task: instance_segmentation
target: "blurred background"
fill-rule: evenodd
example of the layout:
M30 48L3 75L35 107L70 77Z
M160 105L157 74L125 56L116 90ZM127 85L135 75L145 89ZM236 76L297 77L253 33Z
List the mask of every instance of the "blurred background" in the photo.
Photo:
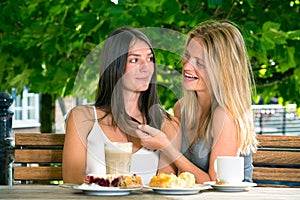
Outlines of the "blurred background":
M172 113L173 104L181 97L180 90L181 54L186 33L201 22L208 19L227 19L232 21L240 27L247 45L249 57L253 68L256 86L256 92L253 96L253 109L256 132L262 134L300 135L300 85L299 81L300 73L300 27L299 18L300 0L294 0L183 0L46 0L1 0L0 8L0 91L9 93L14 101L10 108L14 112L13 119L13 132L52 132L63 133L65 117L70 109L77 105L93 102L98 75L92 68L85 67L90 54L97 46L104 42L109 32L119 27L129 25L146 31L151 30L151 40L155 49L159 69L158 78L158 86L160 99L166 110Z

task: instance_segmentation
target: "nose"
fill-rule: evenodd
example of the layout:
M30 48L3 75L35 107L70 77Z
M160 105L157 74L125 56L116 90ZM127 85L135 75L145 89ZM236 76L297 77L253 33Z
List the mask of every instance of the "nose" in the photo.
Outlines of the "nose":
M191 60L189 59L183 59L183 68L186 69L193 69L194 67L194 66Z
M145 72L149 70L149 66L150 68L153 63L148 61L146 57L145 59L141 59L141 61L139 69L141 72Z

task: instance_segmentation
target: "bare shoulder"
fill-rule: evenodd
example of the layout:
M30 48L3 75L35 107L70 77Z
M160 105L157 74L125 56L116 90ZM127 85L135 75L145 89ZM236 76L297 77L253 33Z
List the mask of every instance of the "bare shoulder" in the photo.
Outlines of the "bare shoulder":
M94 118L93 116L94 114L93 107L88 105L79 105L81 106L77 106L73 108L72 108L68 114L68 116L72 115L74 117L81 117L79 116L86 118Z
M219 134L228 134L232 135L233 132L236 132L236 124L234 119L228 110L227 110L223 108L220 107L216 108L213 114L212 120L212 124L213 132L212 130L213 137L218 138L219 136Z
M78 132L79 134L80 135L85 138L88 134L92 128L94 124L95 120L94 111L92 106L86 105L82 105L72 108L69 112L66 121L66 132L68 133L70 129L74 134L74 131Z
M179 119L176 117L171 115L169 120L167 120L168 122L166 123L169 123L171 125L177 127L175 128L179 127L180 123Z
M162 127L162 131L170 138L172 138L179 132L180 126L180 122L178 118L171 115L170 118L165 120Z
M213 120L217 122L223 121L226 122L234 121L232 116L229 110L223 108L219 106L219 107L216 108L213 114Z
M180 121L181 117L181 111L182 99L181 99L177 101L174 106L174 116L178 118Z

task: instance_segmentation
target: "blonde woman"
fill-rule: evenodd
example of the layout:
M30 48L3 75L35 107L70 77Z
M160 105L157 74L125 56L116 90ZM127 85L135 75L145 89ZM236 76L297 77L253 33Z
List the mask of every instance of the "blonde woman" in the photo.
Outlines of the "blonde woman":
M184 97L177 102L174 107L174 113L181 121L182 141L181 152L177 151L162 132L149 126L139 126L140 131L136 132L143 138L141 143L148 148L161 149L164 154L173 159L175 164L179 171L188 171L195 175L197 183L216 180L216 173L214 169L214 162L217 156L244 156L244 181L252 182L252 152L256 151L257 141L253 126L253 120L251 112L251 95L252 73L243 38L238 28L230 22L220 21L207 21L202 23L189 33L186 43L182 69ZM145 136L145 132L151 136Z

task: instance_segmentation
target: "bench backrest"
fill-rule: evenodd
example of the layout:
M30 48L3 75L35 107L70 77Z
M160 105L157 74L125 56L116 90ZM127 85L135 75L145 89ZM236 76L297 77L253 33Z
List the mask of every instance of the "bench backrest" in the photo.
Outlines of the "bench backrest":
M61 165L62 161L62 156L65 134L43 133L15 133L15 146L13 175L15 183L43 183L50 184L50 181L56 180L57 181L62 181L62 169Z
M257 152L253 154L253 163L254 167L253 176L253 181L257 183L261 186L273 185L280 186L286 186L290 187L294 186L299 187L300 185L300 136L288 136L266 135L258 135L259 147Z
M21 183L36 183L36 181L50 183L49 181L58 180L62 180L62 168L61 166L63 149L65 134L43 133L15 133L14 173L14 181L21 181ZM258 135L259 147L257 152L253 154L253 163L254 167L253 176L253 181L257 183L261 186L271 185L284 186L300 186L300 136L286 136L264 135Z

